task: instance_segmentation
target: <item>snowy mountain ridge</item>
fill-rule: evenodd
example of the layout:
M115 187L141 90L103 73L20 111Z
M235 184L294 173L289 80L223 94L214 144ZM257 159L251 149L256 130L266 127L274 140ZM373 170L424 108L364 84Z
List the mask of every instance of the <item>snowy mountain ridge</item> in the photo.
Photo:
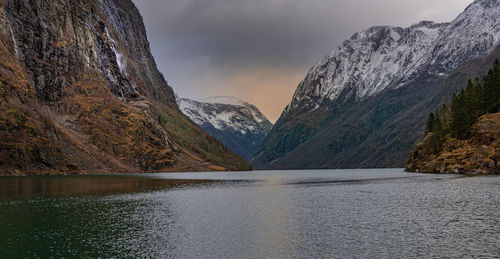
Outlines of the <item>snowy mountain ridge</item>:
M183 98L177 100L179 107L184 114L194 122L235 152L239 154L245 158L249 158L273 126L265 116L253 105L233 97L221 96L218 96L194 100Z
M283 116L292 110L309 110L318 108L323 104L329 104L336 101L345 101L349 99L360 100L373 96L387 89L396 89L404 86L418 76L446 77L455 69L461 65L475 58L486 55L493 51L500 41L500 0L477 0L455 19L450 23L437 23L424 21L406 28L386 26L376 26L355 34L311 69L303 81L299 85L290 103L285 110Z
M214 96L212 97L208 97L200 99L199 102L215 104L224 104L240 106L246 106L249 104L237 98L228 96Z
M234 97L220 96L204 98L197 101L185 98L181 98L177 101L182 112L186 115L194 122L199 125L210 124L215 128L220 130L229 129L245 134L249 131L258 131L263 130L262 123L266 124L270 123L266 117L253 105L243 101Z

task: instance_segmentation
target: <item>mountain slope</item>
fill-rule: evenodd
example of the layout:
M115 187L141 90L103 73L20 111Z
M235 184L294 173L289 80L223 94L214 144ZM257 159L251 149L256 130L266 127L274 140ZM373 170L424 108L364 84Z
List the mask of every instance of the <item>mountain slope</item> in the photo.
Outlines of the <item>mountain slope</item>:
M173 91L158 70L150 51L142 18L130 0L40 0L28 1L0 0L0 174L27 174L160 171L179 170L183 171L220 169L247 170L251 168L249 164L190 122L178 109Z
M299 85L291 101L251 162L259 168L342 168L365 167L403 167L408 153L423 131L422 125L428 113L450 98L452 93L465 86L464 82L456 79L480 76L498 54L497 48L500 37L500 2L495 0L477 0L451 23L438 24L430 22L422 22L407 28L380 26L355 34L310 70L306 77Z
M273 126L266 117L253 105L242 101L233 97L212 97L196 101L188 99L182 98L178 100L179 106L182 112L198 125L205 130L211 135L219 140L229 148L246 159L250 159L255 152L262 141Z
M452 101L435 112L430 114L426 124L425 136L411 152L407 165L407 171L434 173L500 173L500 61L496 60L493 66L483 78L469 81L466 88L462 90L453 97Z

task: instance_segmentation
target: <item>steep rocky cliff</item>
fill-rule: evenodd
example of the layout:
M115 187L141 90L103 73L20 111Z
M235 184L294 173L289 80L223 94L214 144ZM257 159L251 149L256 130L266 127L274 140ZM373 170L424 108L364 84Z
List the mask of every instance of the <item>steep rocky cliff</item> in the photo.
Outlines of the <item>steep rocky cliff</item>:
M471 137L465 140L459 140L448 135L442 146L442 151L435 153L432 141L432 133L428 134L416 147L412 152L407 167L407 171L413 172L434 173L469 173L496 174L500 174L500 113L483 115L472 128Z
M499 46L500 38L500 0L477 0L453 21L448 23L421 22L407 28L377 26L355 34L311 69L298 87L292 99L252 160L257 168L343 168L376 167L404 167L407 155L420 138L428 114L450 99L452 94L466 85L467 79L483 75L500 54Z
M250 159L254 154L262 141L273 126L269 120L253 105L233 97L221 96L205 98L198 101L182 98L178 100L179 106L182 112L198 125L219 140L229 148L246 159Z
M0 0L0 174L14 174L167 171L175 170L194 171L218 169L247 170L251 168L244 160L230 151L187 119L178 109L173 91L158 70L150 51L142 19L138 11L130 0L36 0L30 1Z

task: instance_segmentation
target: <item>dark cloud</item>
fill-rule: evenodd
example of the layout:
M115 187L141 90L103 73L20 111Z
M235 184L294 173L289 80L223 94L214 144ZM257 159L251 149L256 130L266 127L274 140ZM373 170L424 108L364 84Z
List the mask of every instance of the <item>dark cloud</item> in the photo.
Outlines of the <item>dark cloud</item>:
M257 104L271 119L275 119L289 100L295 88L310 66L317 62L325 55L353 33L374 25L384 25L407 26L422 20L449 21L464 9L472 0L298 0L134 0L144 18L153 52L160 68L179 95L191 98L197 98L213 95L233 95ZM267 92L276 94L272 106Z

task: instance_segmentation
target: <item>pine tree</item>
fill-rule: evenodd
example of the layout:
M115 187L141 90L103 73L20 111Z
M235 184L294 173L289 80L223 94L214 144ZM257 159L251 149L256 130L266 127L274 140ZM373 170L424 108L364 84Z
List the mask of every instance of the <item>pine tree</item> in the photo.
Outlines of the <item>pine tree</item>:
M445 132L443 128L443 124L439 111L436 112L429 115L428 126L432 128L431 133L433 134L430 136L430 140L433 151L436 154L440 152L445 139L444 136L445 136Z
M492 93L490 93L494 96L495 102L494 100L493 110L490 112L500 112L500 62L497 58L495 61L493 68L492 83L491 89L492 87Z
M440 136L443 132L443 126L439 112L436 112L434 116L433 127L433 131L436 135Z
M490 69L488 73L483 79L483 89L481 99L482 97L482 111L486 113L495 112L496 109L497 99L495 96L495 73L493 69Z
M454 95L450 107L444 104L440 112L431 113L427 122L426 132L432 132L435 137L444 139L446 134L451 133L453 137L460 139L467 139L470 135L472 126L477 122L478 118L487 113L491 113L500 112L500 61L496 60L493 67L482 80L477 78L473 81L469 80L466 88L460 91L458 95ZM439 144L440 142L436 140L435 143Z
M449 133L450 129L451 113L451 112L447 105L445 104L443 104L441 112L442 117L441 122L442 120L442 125L444 133L445 134Z
M451 106L451 128L452 132L456 138L460 139L464 139L468 136L467 131L467 122L465 92L463 89L458 95L454 97Z
M424 132L428 133L433 132L434 115L432 112L431 112L428 119L426 127L426 131Z

